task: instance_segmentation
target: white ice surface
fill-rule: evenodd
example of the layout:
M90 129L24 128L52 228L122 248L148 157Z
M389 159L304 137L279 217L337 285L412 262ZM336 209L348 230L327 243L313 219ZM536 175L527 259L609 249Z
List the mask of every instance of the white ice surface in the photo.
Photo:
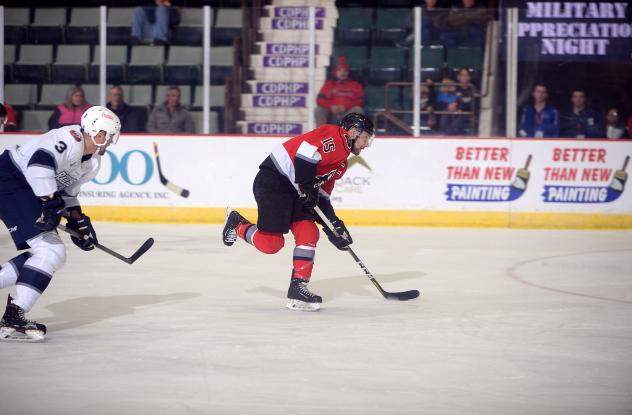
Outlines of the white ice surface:
M221 245L220 226L123 224L96 223L101 243L128 255L148 236L156 237L156 245L133 266L98 251L84 253L68 241L68 260L29 316L48 325L47 341L39 344L0 343L0 415L145 414L574 414L632 414L632 231L563 231L476 229L353 228L354 248L387 291L421 289L421 298L408 302L384 301L348 254L335 250L323 236L319 247L311 289L324 297L323 309L317 313L292 312L283 308L291 268L292 240L277 256L262 255L240 240L231 249ZM0 258L4 261L16 254L5 228L0 233Z

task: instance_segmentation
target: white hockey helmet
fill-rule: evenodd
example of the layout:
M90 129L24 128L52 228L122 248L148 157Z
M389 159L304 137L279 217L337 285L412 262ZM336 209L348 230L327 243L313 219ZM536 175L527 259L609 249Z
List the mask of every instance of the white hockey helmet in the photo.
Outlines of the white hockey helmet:
M81 127L83 131L89 135L97 147L102 147L105 143L101 144L96 144L95 139L96 135L101 131L106 132L106 142L110 141L114 144L118 141L121 128L121 123L119 117L106 107L100 106L93 106L86 110L81 117Z

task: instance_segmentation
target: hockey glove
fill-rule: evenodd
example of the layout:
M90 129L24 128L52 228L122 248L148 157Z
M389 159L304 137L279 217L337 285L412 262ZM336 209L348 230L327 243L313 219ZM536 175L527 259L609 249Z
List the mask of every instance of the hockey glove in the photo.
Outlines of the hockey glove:
M41 216L36 220L35 227L39 230L45 232L54 230L60 222L64 208L65 202L57 192L50 197L41 197L42 207L42 211Z
M318 182L313 182L315 183L303 184L302 183L301 187L303 194L300 198L305 208L309 209L313 209L318 204L319 196L319 190L320 188Z
M68 217L67 227L81 235L82 235L82 238L71 236L72 242L82 250L87 251L94 249L94 244L98 242L96 234L89 217L81 213L79 217Z
M335 234L326 226L323 227L323 230L327 236L330 242L337 248L341 250L347 250L348 246L353 243L352 237L350 235L343 221L335 217L331 222L337 234Z

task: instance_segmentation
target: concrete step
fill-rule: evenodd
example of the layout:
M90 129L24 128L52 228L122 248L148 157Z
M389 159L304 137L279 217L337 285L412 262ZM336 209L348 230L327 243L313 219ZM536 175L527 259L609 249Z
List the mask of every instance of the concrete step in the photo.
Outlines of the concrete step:
M260 81L300 82L307 82L308 80L309 73L308 69L302 68L272 68L264 67L250 72L249 78ZM327 80L327 68L315 67L315 78L317 82Z
M244 115L244 120L266 122L307 122L308 108L284 108L278 107L274 108L268 107L241 107L240 110Z
M309 43L309 32L306 30L266 30L261 32L264 42L280 43L284 43L290 40L297 43ZM334 29L327 29L325 30L317 30L315 40L317 44L326 43L333 43L334 39Z

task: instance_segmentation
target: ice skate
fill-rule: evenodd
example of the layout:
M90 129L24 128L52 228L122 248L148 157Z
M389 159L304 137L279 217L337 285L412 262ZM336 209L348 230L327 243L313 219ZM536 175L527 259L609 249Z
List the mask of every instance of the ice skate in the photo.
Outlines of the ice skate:
M288 300L286 307L291 310L304 311L319 311L322 301L321 297L309 291L307 287L308 281L296 278L292 278L291 281L287 296Z
M35 342L44 340L46 332L46 326L37 322L28 320L25 317L23 309L12 303L12 299L9 295L6 310L0 322L0 340Z
M235 242L237 240L238 236L236 232L236 228L241 224L252 224L240 214L236 211L234 211L227 207L225 218L224 226L222 234L223 243L227 246L232 246Z

